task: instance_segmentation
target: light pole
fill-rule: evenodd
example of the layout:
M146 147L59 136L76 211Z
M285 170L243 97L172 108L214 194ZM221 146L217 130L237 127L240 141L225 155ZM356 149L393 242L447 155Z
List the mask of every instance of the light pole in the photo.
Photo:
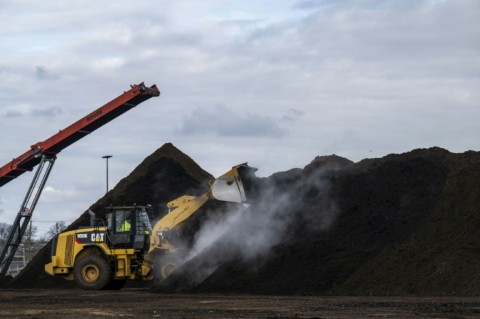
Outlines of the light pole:
M107 159L106 160L106 193L108 193L109 185L108 187L109 175L109 171L108 169L109 165L108 167L109 158L113 157L111 156L113 155L106 155L101 158Z

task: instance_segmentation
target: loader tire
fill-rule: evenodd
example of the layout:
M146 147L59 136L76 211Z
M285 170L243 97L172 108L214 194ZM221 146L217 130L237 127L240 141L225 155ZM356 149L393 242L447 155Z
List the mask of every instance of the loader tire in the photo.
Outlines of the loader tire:
M104 289L110 284L112 275L110 266L106 260L101 256L94 254L90 254L81 257L75 264L73 273L74 275L75 281L80 288L88 290L97 290Z
M166 254L157 258L155 263L153 272L155 280L159 282L163 281L166 278L176 269L181 265L181 259L177 255L173 254Z

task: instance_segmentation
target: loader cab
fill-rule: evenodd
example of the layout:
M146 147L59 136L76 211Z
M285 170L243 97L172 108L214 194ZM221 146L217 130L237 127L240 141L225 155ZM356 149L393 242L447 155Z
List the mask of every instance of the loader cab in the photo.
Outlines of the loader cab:
M108 224L109 243L112 248L122 248L147 249L149 242L149 236L152 230L151 224L147 212L148 206L127 206L123 207L108 207L109 212L107 216Z

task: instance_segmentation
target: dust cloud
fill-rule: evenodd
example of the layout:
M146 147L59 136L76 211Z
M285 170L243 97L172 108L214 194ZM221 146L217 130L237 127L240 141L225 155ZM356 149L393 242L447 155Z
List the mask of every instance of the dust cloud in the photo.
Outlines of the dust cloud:
M190 286L199 284L214 272L224 263L235 261L246 263L253 269L262 265L268 260L273 248L285 241L292 240L291 235L297 231L291 229L301 227L306 231L326 231L332 226L338 213L337 206L329 195L330 184L323 174L329 170L319 170L312 174L305 175L299 170L264 179L258 178L255 183L255 190L251 204L245 205L234 212L230 211L225 213L226 218L220 219L214 218L205 222L195 238L195 243L189 252L185 262L189 265ZM291 180L295 181L293 188L285 187L286 178L290 181L286 184L292 185Z

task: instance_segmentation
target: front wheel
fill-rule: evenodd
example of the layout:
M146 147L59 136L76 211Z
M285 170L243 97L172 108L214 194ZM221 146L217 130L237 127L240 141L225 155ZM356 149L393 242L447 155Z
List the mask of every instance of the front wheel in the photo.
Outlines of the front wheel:
M88 290L98 290L106 288L110 283L112 274L111 269L107 261L101 256L91 254L93 255L86 255L82 257L77 261L76 260L73 273L74 275L75 281L80 288Z
M182 264L181 258L176 255L171 253L168 253L160 257L159 256L155 262L153 272L155 280L160 282L169 276L176 269Z

